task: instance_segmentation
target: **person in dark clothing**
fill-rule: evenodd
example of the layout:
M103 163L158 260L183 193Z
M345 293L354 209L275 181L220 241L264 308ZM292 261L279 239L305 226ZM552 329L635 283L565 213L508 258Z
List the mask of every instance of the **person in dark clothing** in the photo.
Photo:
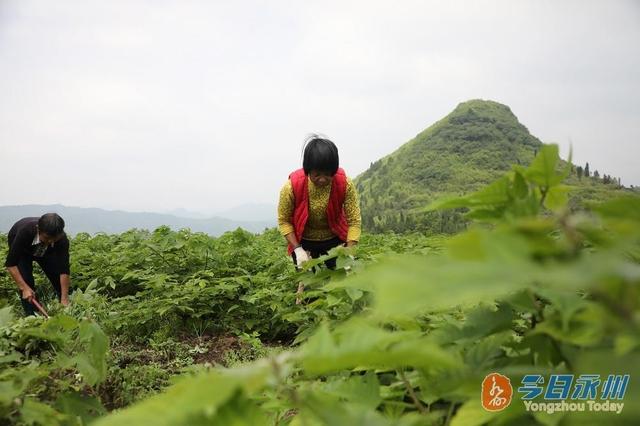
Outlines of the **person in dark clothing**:
M18 287L23 308L27 315L34 315L35 306L31 303L35 296L35 282L33 274L33 260L38 263L51 283L59 301L66 307L69 303L70 270L69 263L69 241L64 231L65 222L57 213L47 213L40 217L29 217L21 219L13 225L8 234L9 249L6 260L5 266Z

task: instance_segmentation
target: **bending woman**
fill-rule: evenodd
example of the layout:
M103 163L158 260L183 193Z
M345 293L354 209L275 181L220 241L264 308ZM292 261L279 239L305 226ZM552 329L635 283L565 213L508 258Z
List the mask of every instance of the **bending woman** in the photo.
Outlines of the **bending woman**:
M292 172L280 192L278 211L279 230L288 242L288 251L297 267L312 258L316 258L327 253L330 249L339 245L353 246L358 242L361 232L361 217L358 196L355 186L339 166L338 150L334 142L313 134L306 140L303 157L303 168ZM326 261L327 267L334 269L336 265L336 258Z

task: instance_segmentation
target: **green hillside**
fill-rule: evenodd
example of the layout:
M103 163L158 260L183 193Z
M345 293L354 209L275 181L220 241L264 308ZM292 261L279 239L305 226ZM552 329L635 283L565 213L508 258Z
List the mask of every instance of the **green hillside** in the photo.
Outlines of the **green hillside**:
M507 106L493 101L471 100L460 104L448 115L387 156L371 164L369 169L355 179L361 198L363 225L370 232L396 231L403 232L415 230L443 233L457 232L466 225L460 210L424 213L420 209L435 199L444 196L465 194L474 191L492 181L516 164L529 165L543 143L530 133ZM602 179L583 176L579 178L575 169L565 183L572 186L572 207L580 206L584 200L601 200L609 198L619 187L617 181L605 184Z

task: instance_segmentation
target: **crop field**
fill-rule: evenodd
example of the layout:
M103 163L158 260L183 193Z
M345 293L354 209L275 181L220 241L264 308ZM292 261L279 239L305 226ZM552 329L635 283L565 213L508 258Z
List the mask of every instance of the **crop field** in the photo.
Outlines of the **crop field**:
M561 184L568 172L559 161L557 147L546 144L528 168L518 166L490 185L464 197L444 199L423 208L427 210L464 209L470 225L454 236L414 234L365 234L355 250L339 247L297 272L286 253L284 240L274 228L255 235L240 229L217 237L164 227L151 231L133 230L117 235L79 234L71 239L71 276L74 290L69 308L58 304L44 275L36 276L40 298L52 317L23 317L14 283L4 270L0 275L0 416L2 424L53 425L365 425L501 425L640 424L640 197L621 197L575 211L567 207L567 187ZM631 376L620 414L590 411L553 413L529 410L516 394L506 410L484 410L480 399L483 378L494 371L509 377L515 394L524 376L534 374L622 374ZM338 257L335 271L323 267L327 257ZM6 235L1 235L0 256L6 257ZM296 304L296 289L301 281L306 289Z

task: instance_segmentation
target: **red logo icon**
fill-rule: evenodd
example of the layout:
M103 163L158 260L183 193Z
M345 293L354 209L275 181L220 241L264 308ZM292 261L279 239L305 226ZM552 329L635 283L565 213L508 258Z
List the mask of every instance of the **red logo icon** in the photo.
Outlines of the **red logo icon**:
M485 377L482 383L482 388L481 397L482 405L485 410L494 412L503 410L508 407L512 399L513 391L509 378L503 375L496 373L491 373Z

